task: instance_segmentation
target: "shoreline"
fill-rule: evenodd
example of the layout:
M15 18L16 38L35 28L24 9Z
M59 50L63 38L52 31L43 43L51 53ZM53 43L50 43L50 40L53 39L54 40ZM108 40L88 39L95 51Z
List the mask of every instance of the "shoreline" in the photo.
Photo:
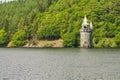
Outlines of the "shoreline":
M63 48L63 49L67 48L65 49L70 48L71 48L75 49L73 48L78 49L76 48L83 49L120 49L120 47L99 47L87 48L76 47L26 47L22 46L20 47L0 47L1 48L22 48L26 49L29 48L42 49L62 49Z

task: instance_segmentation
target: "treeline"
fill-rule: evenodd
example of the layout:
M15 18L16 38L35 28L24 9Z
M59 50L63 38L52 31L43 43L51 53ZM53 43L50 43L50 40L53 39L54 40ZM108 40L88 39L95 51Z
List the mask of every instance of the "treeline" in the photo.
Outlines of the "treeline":
M80 30L82 21L84 16L87 15L88 19L93 22L94 27L93 38L93 43L94 47L120 47L120 0L33 0L15 0L15 1L4 3L0 3L0 46L2 46L6 45L10 42L12 42L12 46L22 46L27 42L25 41L36 40L53 40L61 38L63 41L63 46L66 47L78 47L80 44Z

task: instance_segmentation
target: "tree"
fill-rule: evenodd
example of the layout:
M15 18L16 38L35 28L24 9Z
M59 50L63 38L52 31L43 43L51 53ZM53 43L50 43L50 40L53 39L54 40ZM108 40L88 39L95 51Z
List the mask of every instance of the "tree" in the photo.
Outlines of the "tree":
M7 37L8 39L7 32L6 31L1 29L0 32L0 46L4 46L7 42L8 40Z
M120 31L120 0L15 0L11 2L1 3L0 6L0 29L4 29L7 33L9 38L9 40L13 41L11 38L14 35L18 32L22 30L24 30L26 35L27 35L27 40L31 40L32 39L34 40L39 39L37 40L45 39L49 39L53 40L55 39L62 38L64 46L71 46L71 47L75 46L75 47L79 45L79 30L84 16L87 15L90 21L91 20L92 21L94 26L93 35L94 41L93 45L102 44L103 44L103 41L110 41L111 43L111 39L114 43L113 37L118 46L119 44L120 39L118 39L116 38L118 34ZM16 43L17 41L17 40L15 41ZM18 45L17 43L16 46Z
M37 37L39 40L44 39L53 40L61 38L60 37L60 31L61 31L59 27L55 26L42 26L44 27L40 27L37 32Z

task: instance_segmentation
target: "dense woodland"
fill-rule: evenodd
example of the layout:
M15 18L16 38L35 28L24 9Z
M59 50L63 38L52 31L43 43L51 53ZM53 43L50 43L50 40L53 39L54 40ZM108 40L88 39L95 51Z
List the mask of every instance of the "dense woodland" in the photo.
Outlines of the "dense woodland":
M93 35L93 43L94 47L120 47L120 0L14 0L16 1L8 2L1 2L0 5L0 46L6 46L9 42L13 42L12 46L22 46L28 41L33 40L31 41L42 40L53 40L60 39L60 37L63 41L63 46L66 47L78 47L80 44L80 30L82 21L85 15L89 18L89 22L92 21L94 26Z

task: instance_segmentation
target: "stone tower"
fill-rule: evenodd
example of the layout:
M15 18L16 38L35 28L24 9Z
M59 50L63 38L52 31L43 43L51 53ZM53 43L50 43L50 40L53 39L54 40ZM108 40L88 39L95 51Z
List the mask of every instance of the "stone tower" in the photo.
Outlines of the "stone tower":
M90 25L87 21L88 21L86 15L83 20L83 22L81 26L82 26L80 30L80 47L85 48L92 48L92 34L93 26L91 21Z

